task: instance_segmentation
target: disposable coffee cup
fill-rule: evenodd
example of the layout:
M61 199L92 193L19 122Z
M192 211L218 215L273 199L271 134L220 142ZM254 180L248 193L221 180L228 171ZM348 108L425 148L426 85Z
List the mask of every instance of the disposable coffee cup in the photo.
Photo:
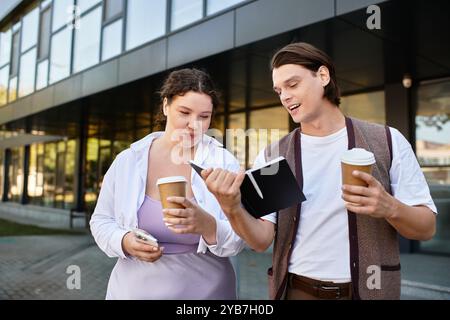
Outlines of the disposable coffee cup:
M170 202L166 198L175 196L178 197L186 197L186 189L187 181L184 176L171 176L169 177L161 178L157 180L157 184L159 192L162 205L163 209L181 208L185 208L181 204ZM164 218L173 218L173 216L164 213ZM166 223L167 226L172 224Z
M358 170L372 175L372 169L375 162L375 158L373 153L366 150L362 148L355 148L346 151L341 158L342 180L342 184L357 186L361 186L368 187L367 183L363 180L357 177L353 176L353 171ZM344 194L348 195L352 193L345 191L344 190Z

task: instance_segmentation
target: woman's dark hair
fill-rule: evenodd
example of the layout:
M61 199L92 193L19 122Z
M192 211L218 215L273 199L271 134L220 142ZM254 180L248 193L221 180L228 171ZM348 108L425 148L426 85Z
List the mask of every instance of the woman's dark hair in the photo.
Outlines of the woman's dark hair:
M157 127L164 128L166 121L166 119L163 113L163 102L166 97L169 105L171 104L174 97L183 95L191 91L208 95L212 99L213 111L211 117L213 117L215 109L218 107L220 95L210 77L207 73L201 70L193 68L186 68L170 72L164 82L159 93L161 104L160 110L156 118Z
M330 82L325 87L324 95L329 101L337 106L340 104L340 91L337 83L334 64L331 59L327 54L315 47L307 43L299 42L287 45L275 53L271 61L271 70L287 64L293 64L300 65L316 73L320 67L324 66L328 68L330 76Z

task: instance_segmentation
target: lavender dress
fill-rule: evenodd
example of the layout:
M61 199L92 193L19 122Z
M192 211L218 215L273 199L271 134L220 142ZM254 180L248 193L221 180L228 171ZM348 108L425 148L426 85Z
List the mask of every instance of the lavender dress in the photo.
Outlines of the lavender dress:
M152 263L142 261L135 258L118 260L110 276L106 299L221 299L236 299L236 282L235 273L229 258L218 257L207 250L206 254L196 253L200 236L195 234L186 234L180 235L172 232L164 225L161 202L155 200L146 195L145 199L138 212L138 224L139 228L147 231L153 235L164 248L163 256L158 260Z

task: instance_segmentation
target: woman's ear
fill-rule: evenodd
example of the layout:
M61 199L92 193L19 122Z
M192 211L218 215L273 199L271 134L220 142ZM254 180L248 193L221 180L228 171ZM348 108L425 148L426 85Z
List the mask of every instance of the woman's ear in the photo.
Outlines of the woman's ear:
M329 69L325 66L321 66L318 70L317 72L321 82L322 86L325 87L330 81L330 76Z
M167 118L168 112L168 100L169 99L165 98L163 100L163 112L164 116L166 116Z

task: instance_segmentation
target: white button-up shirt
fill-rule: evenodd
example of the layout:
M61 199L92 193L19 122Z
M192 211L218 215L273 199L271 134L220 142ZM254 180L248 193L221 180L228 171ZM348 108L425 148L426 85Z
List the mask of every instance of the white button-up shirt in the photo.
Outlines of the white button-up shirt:
M148 162L148 152L153 140L161 136L164 132L155 132L134 143L127 149L118 154L105 175L95 209L90 222L91 232L98 246L110 257L127 258L122 249L122 239L125 234L138 226L137 213L144 200L146 187ZM191 175L191 185L193 193L200 207L210 214L215 217L217 226L216 233L216 244L208 245L201 236L197 253L205 253L208 249L217 256L223 257L236 255L244 248L245 243L232 229L218 202L214 196L207 188L203 180L193 169ZM204 134L202 140L198 145L193 161L203 167L221 168L234 172L239 171L239 162L218 141Z

